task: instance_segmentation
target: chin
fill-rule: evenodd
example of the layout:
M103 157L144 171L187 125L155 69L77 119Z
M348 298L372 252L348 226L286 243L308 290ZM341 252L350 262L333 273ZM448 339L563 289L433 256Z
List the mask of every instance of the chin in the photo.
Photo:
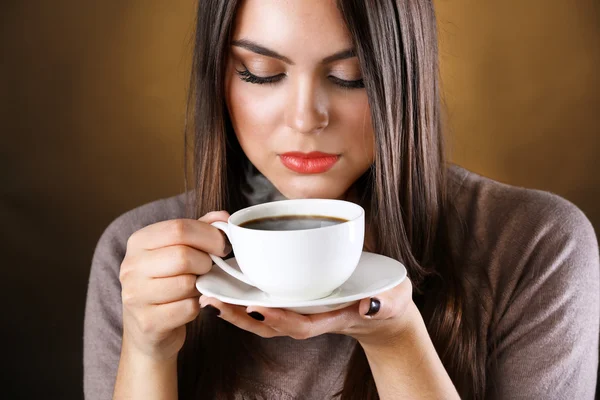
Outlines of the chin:
M322 198L325 199L339 199L344 197L348 189L345 185L340 185L339 182L333 182L329 179L317 179L309 178L300 180L292 179L282 183L281 185L275 185L282 195L288 199Z

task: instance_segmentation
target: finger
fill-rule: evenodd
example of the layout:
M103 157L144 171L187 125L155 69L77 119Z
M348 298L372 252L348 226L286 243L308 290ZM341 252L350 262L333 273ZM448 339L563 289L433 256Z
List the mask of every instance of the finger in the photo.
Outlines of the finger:
M180 301L189 298L199 298L200 294L195 285L197 276L192 274L185 274L171 277L147 280L143 286L141 291L140 300L145 304L153 304L157 305Z
M208 254L191 247L182 245L166 247L131 256L129 262L141 265L142 273L146 276L153 278L162 278L176 276L185 274L202 275L210 271L212 267L212 261Z
M200 218L198 220L207 224L210 224L214 222L221 221L225 222L229 220L230 214L226 211L214 211L206 214Z
M282 335L288 336L298 340L302 340L328 333L342 332L356 324L362 322L357 316L357 305L355 305L343 309L330 312L310 315L302 315L291 311L280 309L251 306L246 309L247 313L259 313L264 316L264 323Z
M406 306L412 297L412 285L409 279L405 279L404 281L392 289L370 298L363 299L359 304L358 310L360 315L364 318L368 319L383 320L393 318L400 317L406 308Z
M190 219L177 219L175 220L163 221L146 227L137 231L128 239L127 246L128 253L135 252L141 250L152 250L169 246L180 245L189 246L208 253L223 256L225 256L226 243L220 230L202 221Z
M281 335L269 326L253 318L246 312L246 307L232 305L221 302L217 299L205 296L200 296L200 307L205 310L207 306L211 306L218 310L218 316L242 329L253 333L264 338L270 338Z
M161 325L156 330L158 331L167 332L182 326L194 320L198 315L200 311L200 307L198 301L198 297L194 297L175 302L154 306L151 312L151 316L153 323Z
M198 220L205 223L210 224L217 221L228 221L230 214L225 211L214 211L206 214ZM232 252L232 246L227 236L223 231L219 230L219 231L223 238L225 242L224 250L222 256L227 255Z

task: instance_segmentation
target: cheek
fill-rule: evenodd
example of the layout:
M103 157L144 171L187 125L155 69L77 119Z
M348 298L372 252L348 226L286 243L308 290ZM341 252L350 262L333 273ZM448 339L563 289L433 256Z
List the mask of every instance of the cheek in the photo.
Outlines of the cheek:
M374 156L374 133L372 125L370 110L366 94L362 94L359 98L351 102L346 101L338 110L339 115L342 122L344 132L347 132L347 136L351 145L353 155L362 159L366 158L365 162L372 163Z
M250 146L254 143L264 143L264 140L269 138L279 124L281 119L281 106L282 102L275 93L271 93L265 88L244 82L236 77L231 79L228 86L228 103L229 111L234 129L242 147Z

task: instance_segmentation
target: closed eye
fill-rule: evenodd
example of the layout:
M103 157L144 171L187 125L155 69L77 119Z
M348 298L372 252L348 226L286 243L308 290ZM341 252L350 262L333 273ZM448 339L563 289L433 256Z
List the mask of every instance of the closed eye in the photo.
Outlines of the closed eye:
M286 75L284 73L272 76L266 77L261 77L253 74L247 69L242 70L235 70L239 76L243 81L255 84L271 84L276 83L283 79Z
M350 89L358 89L363 88L365 87L363 79L353 80L352 81L346 80L341 79L334 76L329 76L329 79L334 83L339 86L343 88Z
M285 73L278 74L273 76L263 77L253 74L246 68L243 70L236 70L237 74L242 80L249 83L262 85L267 84L274 84L280 81L286 77ZM347 89L359 89L365 87L363 79L353 80L351 81L338 78L334 76L329 76L328 79L333 83L342 88Z

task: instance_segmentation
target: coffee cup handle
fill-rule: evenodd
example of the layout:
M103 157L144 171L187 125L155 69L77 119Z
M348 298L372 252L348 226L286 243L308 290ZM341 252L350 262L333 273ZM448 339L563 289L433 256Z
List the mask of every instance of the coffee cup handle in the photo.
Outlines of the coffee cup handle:
M255 284L247 277L241 272L232 267L225 262L222 258L212 254L209 254L210 257L217 266L230 275L235 278L251 286L255 286ZM211 223L211 225L224 232L226 236L230 239L228 225L227 223L219 221Z

